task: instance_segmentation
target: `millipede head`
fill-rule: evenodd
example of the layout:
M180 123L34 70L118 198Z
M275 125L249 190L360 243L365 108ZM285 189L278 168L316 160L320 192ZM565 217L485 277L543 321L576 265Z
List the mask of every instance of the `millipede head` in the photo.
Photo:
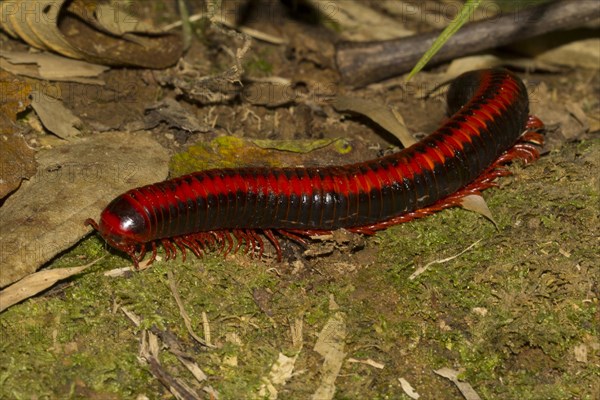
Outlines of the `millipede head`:
M146 236L146 225L143 217L121 195L115 199L102 211L99 222L90 218L85 220L84 224L91 227L98 232L107 243L112 247L128 254L134 259L134 263L137 264L135 253L137 248L141 246L144 247L146 243L150 241Z

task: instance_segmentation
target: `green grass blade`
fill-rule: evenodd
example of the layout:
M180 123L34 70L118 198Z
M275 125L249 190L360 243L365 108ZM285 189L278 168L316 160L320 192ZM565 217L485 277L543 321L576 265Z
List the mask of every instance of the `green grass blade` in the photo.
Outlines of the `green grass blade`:
M409 80L424 67L427 63L439 50L451 36L467 22L474 12L479 6L482 0L468 0L461 9L456 17L444 30L411 71L407 78L407 82Z

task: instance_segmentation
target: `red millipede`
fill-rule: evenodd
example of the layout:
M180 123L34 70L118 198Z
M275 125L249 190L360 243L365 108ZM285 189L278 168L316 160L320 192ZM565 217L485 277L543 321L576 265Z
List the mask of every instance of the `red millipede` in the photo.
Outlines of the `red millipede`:
M151 263L155 258L157 241L162 242L168 259L176 255L176 245L185 256L187 248L199 257L208 246L219 245L225 253L232 250L235 237L238 249L244 242L247 249L264 251L261 233L274 245L280 260L281 251L275 232L305 244L303 236L322 233L341 228L366 234L458 204L463 197L494 185L493 181L496 177L509 174L501 166L512 159L521 158L528 162L540 157L536 145L544 141L538 132L544 126L536 117L529 117L529 101L524 83L509 71L494 69L467 72L453 81L448 90L449 118L434 132L419 142L397 153L365 162L339 166L300 168L259 168L211 169L130 190L114 199L102 212L99 225L92 219L85 220L112 246L130 255L136 267L146 254L148 242L152 247Z

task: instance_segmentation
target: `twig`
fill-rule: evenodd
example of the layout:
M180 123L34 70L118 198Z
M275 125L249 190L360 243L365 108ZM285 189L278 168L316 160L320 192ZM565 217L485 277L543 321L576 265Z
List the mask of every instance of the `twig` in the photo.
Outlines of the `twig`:
M205 340L199 337L194 331L192 325L191 320L187 312L179 295L177 287L172 271L168 269L168 280L170 289L175 300L179 308L180 314L183 320L187 330L190 335L194 339L200 344L207 347L214 347L210 342L210 336ZM206 329L207 320L204 319L204 325ZM202 315L205 317L205 314Z
M464 250L457 254L444 259L439 260L435 260L430 262L424 266L419 268L409 276L409 280L414 280L418 276L426 271L431 265L436 264L442 264L452 260L460 256L469 250L483 240L481 238L466 248Z
M543 4L486 20L466 25L448 40L444 47L432 58L429 65L436 64L467 55L552 31L570 29L583 26L600 18L600 7L597 0L566 0ZM407 72L412 68L425 51L429 48L442 30L398 39L358 43L350 42L342 42L336 46L336 60L339 71L344 81L354 86L362 86Z

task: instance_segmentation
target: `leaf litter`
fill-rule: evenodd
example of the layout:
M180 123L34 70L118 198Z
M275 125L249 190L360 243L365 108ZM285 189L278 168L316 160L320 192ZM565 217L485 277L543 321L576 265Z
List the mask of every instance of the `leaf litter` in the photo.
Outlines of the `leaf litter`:
M38 172L15 193L6 200L0 210L0 244L3 249L13 249L3 253L0 268L0 288L5 286L35 271L59 253L72 246L91 231L82 223L88 217L97 218L110 199L131 188L163 179L167 176L167 151L163 148L146 133L127 133L113 132L87 137L53 149L42 151L37 154Z

